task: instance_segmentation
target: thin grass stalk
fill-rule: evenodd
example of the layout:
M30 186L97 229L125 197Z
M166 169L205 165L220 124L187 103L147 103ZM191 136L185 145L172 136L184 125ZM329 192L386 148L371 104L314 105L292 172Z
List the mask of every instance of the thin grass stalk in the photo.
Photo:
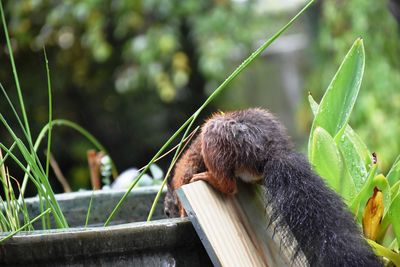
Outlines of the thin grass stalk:
M49 177L49 173L50 153L51 144L52 128L52 114L53 110L52 105L52 95L51 82L49 66L48 60L45 47L43 47L45 62L47 78L48 96L48 107L49 119L48 126L49 124L48 131L48 135L47 133L48 139L47 146L46 167L46 176Z
M3 213L4 212L0 211L0 224L1 230L2 232L9 231L10 231L10 227L11 228L9 223L7 219ZM6 208L3 200L0 195L0 200L3 207L3 210L5 210L5 208Z
M16 234L23 230L29 226L30 226L43 216L51 212L51 210L50 208L48 209L36 217L28 223L24 225L15 231L12 232L6 236L4 238L0 239L0 243L1 243L12 237Z
M48 126L49 124L48 131L47 148L46 157L45 174L47 181L49 176L50 153L51 146L52 128L52 96L51 83L50 72L48 64L48 60L46 52L45 47L43 47L43 51L45 60L46 74L47 78L48 98L48 107L49 119ZM43 227L45 228L49 228L51 227L49 214L46 215L42 217ZM37 156L36 149L34 149L35 153L36 157ZM46 207L48 207L47 204Z
M79 125L71 121L63 119L56 119L51 121L51 127L58 126L65 126L75 130L81 134L88 140L96 147L96 149L104 151L105 153L109 155L108 151L105 148L94 136L82 127ZM48 123L43 127L38 136L35 142L34 147L34 149L36 152L41 142L49 130L50 124ZM28 179L26 174L25 174L21 188L24 193L26 187L27 181ZM116 177L118 172L117 171L116 166L114 162L111 157L111 161L113 170L113 176Z
M23 215L24 223L25 224L30 222L29 214L27 208L26 203L23 197L21 201L17 200L15 200L18 205L19 209L19 211L21 211ZM20 184L17 179L16 179L13 177L11 177L15 182L18 188L18 189L20 193ZM31 224L29 227L29 230L33 230L33 226Z
M192 119L192 115L168 140L153 157L146 166L140 173L133 183L132 183L111 213L110 214L105 223L104 226L108 226L111 221L120 208L130 192L136 185L141 178L148 170L151 164L155 163L154 162L170 144L178 135L189 123L193 118Z
M179 147L180 143L178 143L178 144L166 152L155 160L154 163L160 160L175 150ZM196 132L197 132L200 127L198 125L184 140L184 142L191 139ZM148 164L147 164L139 169L138 168L138 172L140 172L145 168L146 168Z
M128 189L111 213L108 218L104 226L108 225L122 205L128 195L140 179L148 169L148 168L161 154L170 144L186 127L189 123L193 121L208 104L223 91L228 84L239 75L240 72L244 69L269 46L284 32L311 6L315 0L310 0L304 8L299 11L291 20L269 39L265 42L245 60L238 66L218 88L214 91L198 109L195 113L190 116L181 126L168 140L160 149L156 154L150 161L145 169L139 174L138 179L133 182Z
M179 157L181 153L185 148L185 147L190 141L196 133L200 127L198 125L186 138L182 138L183 142L178 143L177 145L155 160L155 162L159 160L174 150L177 150L178 156L174 156L169 167L167 172L164 178L161 186L153 202L152 206L148 215L147 221L150 221L154 212L157 203L160 197L166 182L169 175L172 170L172 168L175 164L176 161ZM185 146L181 149L180 148L181 143L182 143L185 142ZM143 170L147 165L138 170L139 172Z
M14 78L17 90L21 110L25 125L25 128L28 136L28 140L32 141L31 136L29 124L25 108L22 92L20 85L15 63L11 44L9 36L6 22L3 7L2 1L0 0L0 10L3 27L6 39L7 46L9 54L11 64Z
M8 148L1 143L0 144L0 148L10 155L10 156L25 173L28 173L28 177L31 178L32 181L39 190L43 190L42 189L39 185L36 180L32 175L25 167L16 156L12 153L11 152Z
M9 97L5 89L1 83L0 82L0 87L4 96L6 99L16 118L18 123L20 126L24 134L27 139L29 138L24 126L19 116L17 111L16 111L15 107Z
M15 196L13 188L11 184L9 173L7 171L6 176L6 180L8 191L10 201L8 203L10 214L10 219L12 220L14 228L16 228L12 230L18 229L20 227L19 223L18 210L17 204L15 200Z
M182 138L176 151L170 164L166 174L164 178L160 188L154 200L153 201L152 206L150 210L148 216L147 221L148 223L151 219L154 213L157 204L161 195L163 188L164 188L170 174L177 160L181 153L181 148L183 143L186 138L186 136L188 133L194 122L197 117L196 115L188 126ZM191 141L189 140L188 140L185 145L189 143Z
M87 214L86 213L85 225L84 227L86 228L88 224L91 211L92 203L94 195L94 191L93 189L92 193L89 203Z
M5 169L4 163L5 159L3 158L1 150L0 151L0 157L1 161L0 170L0 175L2 184L5 197L6 203L9 203L10 203L9 192L7 184L6 170ZM9 205L7 204L7 206L5 207L5 211L7 215L9 210ZM8 155L8 154L9 153L5 154Z
M26 224L30 222L30 219L29 214L27 208L26 202L25 201L23 197L22 199L22 206L23 206L22 208L24 220L24 224ZM33 226L31 225L29 225L29 230L34 230Z
M42 195L38 194L39 204L39 209L42 214L45 210L44 205L44 197ZM48 227L47 222L45 216L43 216L41 217L42 225L42 230L44 230L48 229Z
M19 184L17 180L8 173L8 169L7 171L7 176L10 188L11 194L12 192L11 196L13 216L14 220L15 218L16 225L19 229L20 225L19 214L22 210L20 204L17 200L15 196L14 190L11 183L11 180L13 180L19 189Z
M1 151L0 149L1 160L0 161L0 168L2 168L6 159L8 158L9 153L6 153L4 157L2 156ZM11 152L14 148L16 144L15 140L8 150L9 151Z

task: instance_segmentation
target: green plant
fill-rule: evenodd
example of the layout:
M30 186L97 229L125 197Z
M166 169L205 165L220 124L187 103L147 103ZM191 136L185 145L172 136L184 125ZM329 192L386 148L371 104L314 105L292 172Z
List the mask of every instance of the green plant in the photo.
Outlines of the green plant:
M365 93L359 96L351 121L352 126L368 146L380 151L379 165L382 170L389 171L391 163L395 160L400 149L400 125L397 120L400 115L400 63L399 57L400 51L400 36L399 25L390 12L387 0L368 1L360 0L328 0L320 2L319 16L316 24L318 29L314 51L316 52L315 61L316 68L309 80L308 86L312 91L314 96L322 96L326 87L326 83L342 60L342 56L347 52L349 43L353 41L355 36L362 36L366 43L365 52L368 61L363 78L363 89ZM384 120L385 128L391 130L382 130L382 124Z
M0 113L0 120L12 138L14 142L9 148L4 144L0 142L0 149L6 152L5 156L0 158L0 177L5 197L5 201L0 197L2 208L0 211L0 221L1 231L12 231L7 237L3 238L0 242L5 240L20 231L27 228L31 230L33 229L32 223L41 218L43 229L51 228L49 214L53 215L56 227L61 228L67 228L68 224L58 203L48 179L49 175L49 165L52 129L54 126L59 125L67 126L78 131L90 141L99 149L105 151L104 147L89 133L84 129L78 125L67 120L53 120L52 113L51 81L46 52L44 51L45 64L47 77L48 100L49 108L48 112L49 116L48 122L39 134L35 142L32 136L24 101L23 93L21 89L10 40L4 14L2 2L0 0L0 12L8 50L19 102L20 114L15 107L4 87L0 83L0 88L11 109L17 120L23 135L22 137L18 136L18 130L11 127L4 116ZM34 184L37 190L40 203L41 214L31 221L24 202L24 194L26 185L29 179ZM5 166L5 161L9 157L26 173L21 186L16 181L19 191L19 196L17 200L12 184L12 182L16 179L12 178ZM47 133L47 143L46 162L44 168L39 158L37 152L40 143ZM19 217L22 213L24 224L21 228ZM13 151L15 147L18 149L18 153Z
M361 39L357 39L347 54L325 93L318 105L310 94L309 99L310 105L314 114L314 118L309 138L308 153L310 161L315 170L324 178L327 184L342 196L354 215L358 223L363 222L364 233L375 232L374 241L369 242L378 254L389 259L399 267L400 261L399 247L400 239L400 221L397 216L400 212L400 156L395 162L386 177L378 172L379 158L375 153L371 153L365 144L352 128L348 124L350 115L357 98L364 72L365 59L363 42ZM374 209L369 208L370 204L374 205Z

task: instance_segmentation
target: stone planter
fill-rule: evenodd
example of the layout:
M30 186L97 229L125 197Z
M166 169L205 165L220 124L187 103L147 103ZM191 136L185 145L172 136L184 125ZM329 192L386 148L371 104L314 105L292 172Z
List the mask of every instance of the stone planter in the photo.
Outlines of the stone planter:
M84 223L91 192L80 192L56 195L61 207L71 227L70 229L36 231L34 232L22 232L0 245L0 266L213 266L192 225L188 219L163 219L162 204L159 203L153 219L160 219L145 224L146 217L157 190L156 188L140 188L132 191L121 210L113 222L119 224L108 227L94 227L102 224L124 192L106 191L100 191L95 193L92 204L92 214L89 221L91 226L86 228L82 227ZM27 199L28 210L33 215L38 213L37 199Z

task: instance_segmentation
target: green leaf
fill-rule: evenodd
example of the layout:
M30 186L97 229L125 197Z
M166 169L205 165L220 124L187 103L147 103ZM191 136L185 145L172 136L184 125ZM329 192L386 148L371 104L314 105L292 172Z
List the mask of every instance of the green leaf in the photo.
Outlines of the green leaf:
M315 116L316 112L317 113L319 105L314 99L311 94L308 95L308 99L310 106L311 110L314 116Z
M400 185L400 180L398 181L393 185L391 187L391 193L392 197L396 196L399 191ZM389 180L388 181L389 183Z
M397 194L397 195L393 200L390 206L390 208L388 212L391 223L397 239L397 241L400 247L400 222L399 218L400 210L400 194Z
M374 251L378 256L382 256L387 258L395 264L395 266L400 266L400 254L393 251L373 241L368 239L367 241L369 244L374 250Z
M350 208L353 213L359 218L357 219L361 219L362 213L358 212L360 211L360 205L363 209L367 201L372 194L373 190L373 180L376 174L377 168L377 163L373 164L371 169L369 170L368 177L362 188L352 201L350 205Z
M317 127L313 134L313 140L312 149L313 153L310 159L311 163L318 174L325 179L328 185L342 196L347 202L351 200L355 191L355 186L348 172L341 154L336 145L334 140L327 131L320 127Z
M393 164L390 170L387 175L388 183L389 181L390 186L393 186L396 182L400 181L400 155L399 155Z
M346 164L346 166L352 178L356 188L356 192L360 191L366 180L368 175L368 170L372 161L371 158L371 154L366 145L350 126L346 124L344 133L341 137L335 140L338 147L342 154ZM311 94L309 94L308 98L311 109L314 115L317 113L319 105L313 98Z
M378 175L373 178L372 188L373 188L377 187L383 194L384 214L383 216L385 216L388 211L391 204L391 192L389 184L386 178L381 174ZM372 190L371 195L372 197L373 192Z
M365 183L368 176L368 170L371 163L371 154L365 144L349 125L347 125L343 134L339 139L335 140L338 147L342 154L348 170L352 178L355 185L356 192L359 192Z
M390 198L389 205L388 203L384 203L385 207L385 213L382 219L381 224L381 228L380 232L378 236L378 240L381 241L385 239L390 239L394 238L393 234L388 233L387 231L389 226L391 222L390 210L391 210L395 199L398 195L398 193L399 183L394 184L396 185L390 188ZM388 205L387 207L387 211L386 209L386 205Z
M318 108L311 130L312 133L318 127L324 128L331 136L335 136L343 131L345 126L347 123L357 97L359 91L364 70L365 59L363 43L362 39L357 39L347 54L325 93ZM309 140L309 157L312 153L311 148L312 140ZM309 138L313 138L311 134Z

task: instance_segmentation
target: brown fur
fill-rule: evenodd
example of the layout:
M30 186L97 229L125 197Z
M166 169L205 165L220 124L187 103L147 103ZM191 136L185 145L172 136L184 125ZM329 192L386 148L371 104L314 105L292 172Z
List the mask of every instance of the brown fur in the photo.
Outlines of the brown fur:
M260 182L265 192L265 205L271 208L271 221L276 222L277 227L289 227L293 235L284 236L283 243L292 243L291 237L296 238L298 246L297 250L302 250L311 266L383 266L380 261L363 238L351 214L339 196L325 184L323 180L314 172L304 156L294 151L285 129L274 116L266 110L258 109L250 109L223 114L215 114L203 124L201 133L193 142L178 162L173 175L168 182L168 191L165 201L165 211L168 216L184 216L185 212L179 202L174 190L187 183L198 180L205 180L215 188L225 194L234 194L236 190L236 179L240 179L246 182Z

